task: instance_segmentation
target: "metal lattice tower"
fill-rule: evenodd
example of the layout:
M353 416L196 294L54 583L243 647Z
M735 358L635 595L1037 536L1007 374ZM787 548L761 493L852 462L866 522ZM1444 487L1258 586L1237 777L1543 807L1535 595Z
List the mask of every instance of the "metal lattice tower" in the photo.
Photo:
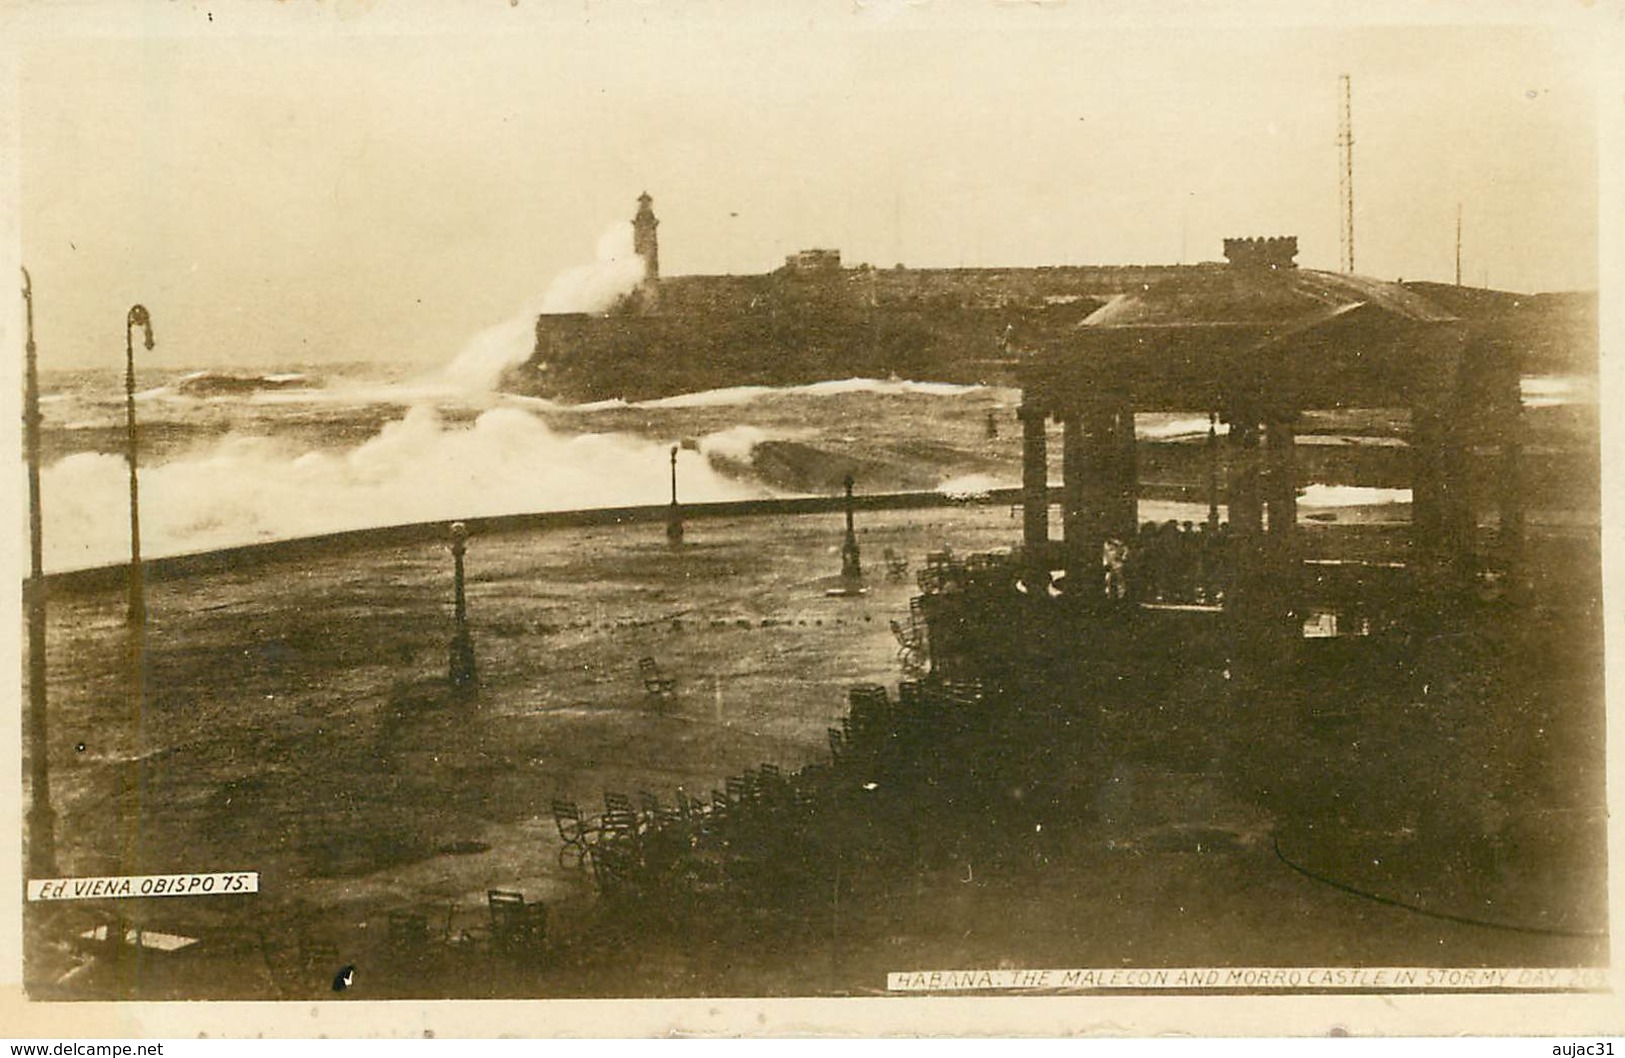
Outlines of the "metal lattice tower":
M1455 274L1455 285L1459 287L1462 283L1462 207L1458 202L1456 214Z
M1342 257L1341 266L1344 272L1350 273L1354 272L1354 231L1353 138L1351 103L1351 77L1345 74L1340 77L1342 92L1342 105L1340 115L1338 142L1341 154L1340 181L1340 191L1342 212L1340 233Z

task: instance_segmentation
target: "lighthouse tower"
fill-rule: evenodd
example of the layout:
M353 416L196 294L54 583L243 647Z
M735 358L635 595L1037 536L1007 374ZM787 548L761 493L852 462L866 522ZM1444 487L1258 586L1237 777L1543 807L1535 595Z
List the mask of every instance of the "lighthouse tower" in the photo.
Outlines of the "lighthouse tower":
M659 222L652 210L652 197L646 191L639 196L639 208L633 220L634 238L634 252L643 258L645 267L643 286L647 296L652 296L659 277L659 263L657 230Z

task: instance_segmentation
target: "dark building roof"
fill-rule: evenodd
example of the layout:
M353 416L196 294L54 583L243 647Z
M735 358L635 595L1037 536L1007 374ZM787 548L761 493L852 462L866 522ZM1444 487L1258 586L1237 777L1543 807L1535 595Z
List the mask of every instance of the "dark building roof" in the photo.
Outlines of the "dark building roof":
M1302 269L1263 270L1227 265L1193 266L1141 290L1118 295L1079 324L1086 328L1134 326L1174 326L1221 323L1238 324L1303 324L1322 316L1358 306L1371 306L1396 318L1427 323L1454 319L1454 314L1400 285L1361 276Z
M1410 282L1404 287L1466 321L1480 340L1505 345L1518 358L1524 373L1595 373L1598 368L1599 342L1598 295L1594 292L1562 292L1527 294L1427 282Z
M1024 359L1019 372L1031 400L1060 407L1101 394L1125 397L1142 409L1224 409L1245 404L1283 411L1343 406L1406 407L1454 385L1463 370L1473 387L1489 390L1504 383L1506 350L1467 342L1468 328L1453 313L1403 286L1366 277L1255 263L1250 257L1240 264L1194 266L1111 300L1066 333L1053 337Z

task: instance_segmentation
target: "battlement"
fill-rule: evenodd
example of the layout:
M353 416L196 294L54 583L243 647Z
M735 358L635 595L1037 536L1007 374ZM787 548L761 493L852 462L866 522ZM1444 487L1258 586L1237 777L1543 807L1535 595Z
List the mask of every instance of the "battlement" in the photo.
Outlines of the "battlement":
M786 255L783 267L755 275L660 275L653 197L644 193L633 219L634 249L645 263L643 279L603 315L542 315L536 322L536 345L528 365L509 373L504 385L523 393L582 400L631 395L646 397L740 383L788 384L861 374L985 380L1008 355L1007 342L1015 332L1057 333L1074 327L1115 296L1144 291L1192 270L1220 275L1223 265L1063 265L1028 267L887 268L844 264L840 249L814 246ZM1226 240L1230 260L1292 267L1296 238Z
M1223 244L1225 258L1231 265L1250 268L1287 269L1297 267L1295 260L1298 251L1297 236L1226 238Z
M791 273L832 273L841 271L841 255L838 249L811 248L798 251L786 256L785 266Z

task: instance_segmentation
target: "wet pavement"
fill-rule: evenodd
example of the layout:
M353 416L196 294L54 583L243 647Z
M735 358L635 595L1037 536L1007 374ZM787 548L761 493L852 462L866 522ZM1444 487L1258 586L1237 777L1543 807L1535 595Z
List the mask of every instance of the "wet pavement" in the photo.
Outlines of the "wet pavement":
M613 927L596 918L587 873L561 864L550 802L560 796L596 812L604 792L706 795L728 776L766 761L788 771L828 757L826 729L838 723L853 683L896 684L900 670L891 620L903 620L926 552L1007 547L1020 530L1005 506L866 514L859 522L868 592L837 599L842 523L838 516L690 521L684 546L671 549L659 524L473 538L468 549L468 608L480 679L478 694L459 698L445 682L452 625L450 552L434 545L153 585L140 714L129 693L121 596L54 599L50 632L52 782L61 875L258 870L261 891L253 896L90 902L29 908L30 978L35 995L231 998L862 993L883 988L886 971L970 966L1321 965L1577 965L1601 958L1605 939L1502 931L1418 915L1315 882L1276 854L1280 820L1198 757L1176 767L1145 752L1077 780L1091 786L1095 817L1070 828L1066 846L1026 864L963 862L909 879L859 877L854 903L813 912L787 929L742 919L675 937ZM550 906L548 953L498 951L491 941L487 892L508 889ZM72 938L121 912L133 925L199 940L182 951L90 959ZM1583 784L1505 808L1507 833L1533 832L1537 812L1601 810L1573 795ZM1371 842L1343 837L1320 849L1299 841L1294 857L1343 869ZM1553 719L1552 738L1581 751L1600 729L1580 710ZM637 664L648 656L677 684L671 701L647 695ZM390 911L424 916L422 943L390 938ZM1560 885L1527 881L1521 912L1540 907ZM911 560L907 578L886 577L885 549ZM336 971L357 966L353 987L333 992ZM1317 752L1331 752L1346 732L1320 733ZM1373 889L1419 874L1363 878Z

